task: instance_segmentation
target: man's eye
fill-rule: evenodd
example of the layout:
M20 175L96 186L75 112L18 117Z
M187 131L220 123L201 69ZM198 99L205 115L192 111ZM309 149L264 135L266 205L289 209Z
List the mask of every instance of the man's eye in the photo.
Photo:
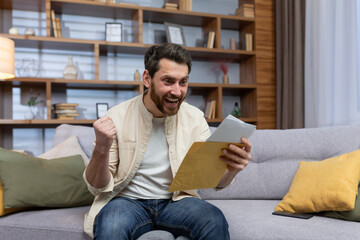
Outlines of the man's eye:
M186 85L187 83L187 81L185 80L183 80L179 83L182 85Z

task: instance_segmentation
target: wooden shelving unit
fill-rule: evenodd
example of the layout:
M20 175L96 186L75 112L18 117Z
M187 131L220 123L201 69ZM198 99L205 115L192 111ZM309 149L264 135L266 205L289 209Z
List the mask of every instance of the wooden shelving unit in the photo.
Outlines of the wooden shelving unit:
M222 112L223 96L237 96L241 102L242 120L250 123L259 124L258 111L259 100L258 96L259 86L257 80L257 61L256 26L257 18L251 18L175 10L171 10L118 3L114 4L85 0L3 0L0 4L0 11L13 9L37 11L45 13L46 19L46 36L8 35L5 28L0 25L0 36L14 39L16 47L42 50L46 49L66 51L83 51L91 54L94 59L94 79L90 80L77 79L71 80L56 78L26 78L20 77L0 82L0 107L8 102L9 93L6 86L12 86L39 85L43 87L46 94L46 120L11 120L11 107L5 107L0 110L0 146L4 145L3 129L8 127L55 126L63 123L91 125L94 120L62 120L52 119L51 113L53 89L58 87L67 88L90 89L122 89L131 90L141 93L145 90L142 83L127 81L110 81L99 78L101 70L99 66L100 57L113 52L136 55L143 55L150 45L143 43L144 22L161 23L168 21L186 26L200 27L204 33L208 31L215 31L215 41L213 49L198 47L185 47L190 53L194 61L215 61L232 59L232 61L239 64L241 84L190 83L189 86L193 94L203 95L206 100L216 100L216 118L207 121L212 124L217 124L223 120ZM50 13L53 9L56 15L69 14L81 16L102 17L131 20L132 42L109 42L102 40L66 38L56 38L52 36ZM221 36L222 30L232 30L240 32L247 32L253 34L254 42L253 41L254 51L222 49ZM257 8L256 0L249 0L254 3ZM178 4L183 4L183 0L179 0Z

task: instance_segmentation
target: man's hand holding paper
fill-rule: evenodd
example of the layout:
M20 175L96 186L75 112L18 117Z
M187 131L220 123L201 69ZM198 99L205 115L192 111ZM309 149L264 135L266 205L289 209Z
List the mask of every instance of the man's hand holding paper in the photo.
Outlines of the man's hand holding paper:
M241 120L229 115L219 126L213 134L208 138L207 142L198 142L194 143L185 157L170 187L169 191L175 191L206 188L223 188L230 184L235 175L247 166L251 158L251 143L246 139L255 131L256 126L242 122Z
M242 137L240 142L244 144L243 148L233 144L229 144L229 147L225 149L222 149L224 155L220 156L220 160L224 161L227 165L227 168L224 175L220 181L216 188L220 189L225 187L228 186L237 174L238 173L246 167L251 159L251 144L248 139Z

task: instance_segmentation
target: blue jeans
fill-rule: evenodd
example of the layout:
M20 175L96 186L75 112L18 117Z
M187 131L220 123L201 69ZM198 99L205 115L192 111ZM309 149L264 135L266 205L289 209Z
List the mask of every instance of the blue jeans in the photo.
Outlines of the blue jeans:
M101 240L122 239L120 240L131 239L136 239L146 232L153 230L165 230L172 233L175 237L184 236L193 239L206 239L210 240L215 239L219 239L224 240L229 239L228 224L223 214L218 208L203 200L191 197L188 197L178 201L174 201L170 199L162 200L135 200L123 197L119 197L113 199L101 210L96 219L94 230L95 239Z

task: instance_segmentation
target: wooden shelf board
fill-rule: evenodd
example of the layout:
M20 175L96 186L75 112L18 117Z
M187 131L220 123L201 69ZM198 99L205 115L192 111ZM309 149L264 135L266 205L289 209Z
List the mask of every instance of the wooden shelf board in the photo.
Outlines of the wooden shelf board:
M204 87L209 88L218 88L219 86L219 84L213 83L189 83L189 87L194 88L199 88L197 87L202 88Z
M85 119L65 120L49 119L51 120L39 120L41 119L33 120L20 120L4 119L0 119L0 125L36 125L40 124L49 125L70 124L93 124L93 122L97 120L95 119L88 119L90 120ZM207 119L207 122L212 123L218 123L223 121L225 119L221 118L218 118L214 119ZM257 122L257 118L256 117L250 118L243 118L241 117L240 119L245 122Z
M24 48L45 49L62 50L85 51L94 51L94 44L99 43L105 43L105 41L87 40L78 39L60 38L37 36L13 35L7 34L0 34L0 36L6 37L15 40L15 48Z
M98 17L103 17L116 19L119 18L123 19L132 20L134 15L138 10L138 6L130 6L127 4L116 4L104 3L95 1L73 0L51 0L51 9L58 13L87 16Z
M245 122L251 123L255 123L257 122L257 118L255 117L240 117L239 119ZM223 121L225 119L221 118L217 118L215 119L206 119L208 123L219 123Z
M119 90L123 89L130 90L138 90L143 82L125 81L118 81L96 80L70 80L66 81L66 79L55 79L51 82L57 84L53 86L56 88L57 86L58 85L63 85L67 87L65 88L82 89L93 89L112 90Z
M189 83L189 87L195 88L198 87L202 88L205 87L210 88L214 88L221 87L225 89L235 90L240 89L255 89L257 88L256 84L228 84L210 83Z
M205 60L210 61L208 60L216 61L228 59L232 59L234 61L240 61L247 58L255 56L255 51L234 50L222 49L212 49L196 47L185 47L190 53L193 59L198 60Z
M125 42L109 42L98 40L86 40L78 39L60 38L36 36L15 35L5 34L0 34L1 36L13 39L16 47L42 49L69 50L94 52L94 44L99 44L101 54L105 54L109 52L116 53L143 55L148 48L152 46L151 44L145 44ZM195 60L209 60L232 59L236 62L249 57L255 56L255 51L234 50L222 49L212 49L197 47L185 47L190 53Z
M256 89L257 87L257 85L255 84L222 84L220 85L224 88L223 89L235 90L239 88L242 89Z
M56 125L68 123L66 124L91 124L97 120L89 119L91 120L84 119L66 120L62 120L52 119L48 120L44 119L44 120L39 119L29 120L20 120L4 119L0 119L0 125L35 125L42 124L40 125L46 124L50 125L52 124Z
M92 84L97 85L101 84L106 85L106 84L113 85L131 85L138 86L142 83L141 82L127 81L119 81L101 80L89 80L73 79L75 80L69 79L52 79L51 82L56 83L65 83L84 84Z
M214 119L206 119L208 123L215 123L222 122L223 119L221 118L216 118Z
M189 11L175 10L171 10L160 8L146 7L134 4L122 3L103 3L95 1L73 0L51 0L51 8L57 13L61 13L78 15L115 18L127 19L131 20L137 11L142 10L143 12L143 18L144 22L162 23L171 20L171 22L183 25L197 26L200 27L206 25L210 22L219 17L221 18L225 29L232 29L236 30L250 23L250 24L254 22L253 18L228 15L221 15Z
M1 0L0 3L0 9L7 9L11 10L13 9L31 11L44 11L45 9L45 0Z

